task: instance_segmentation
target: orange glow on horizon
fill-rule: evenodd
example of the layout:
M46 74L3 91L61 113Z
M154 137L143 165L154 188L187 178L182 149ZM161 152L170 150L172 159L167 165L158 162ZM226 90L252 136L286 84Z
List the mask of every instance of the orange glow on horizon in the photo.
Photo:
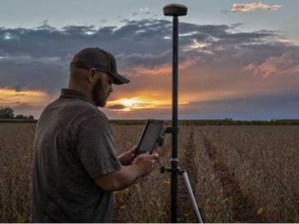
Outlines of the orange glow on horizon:
M1 90L0 88L0 106L11 106L16 104L25 103L33 105L43 105L49 100L48 98L48 94L44 92L36 90L21 91L17 92L13 89L6 89L2 88Z
M155 95L151 92L146 91L144 92L134 93L138 96L132 98L132 92L130 95L131 97L126 97L111 101L107 101L107 109L118 112L128 112L140 110L145 109L168 109L172 107L172 101L171 97L165 97L166 95L162 92L155 92ZM192 102L205 102L219 100L227 99L231 99L239 95L236 91L213 91L209 92L197 93L192 94L188 93L180 95L178 105L180 106L184 106L188 105Z

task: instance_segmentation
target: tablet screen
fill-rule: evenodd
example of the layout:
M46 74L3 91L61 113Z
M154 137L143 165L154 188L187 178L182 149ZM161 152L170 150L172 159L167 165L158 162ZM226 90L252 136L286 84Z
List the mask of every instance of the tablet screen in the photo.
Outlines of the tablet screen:
M152 151L155 146L157 140L160 133L161 129L163 126L163 121L159 122L153 122L149 121L149 122L144 133L138 148L139 153L144 153L148 151Z

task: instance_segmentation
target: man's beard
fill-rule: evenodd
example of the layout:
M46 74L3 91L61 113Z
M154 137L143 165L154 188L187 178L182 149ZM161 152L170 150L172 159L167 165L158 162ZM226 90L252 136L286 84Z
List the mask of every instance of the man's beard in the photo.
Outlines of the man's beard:
M105 91L104 93L103 83L101 78L99 78L96 83L93 89L93 100L99 108L100 107L104 107L106 104L106 102L108 95ZM99 91L101 91L100 95L99 92Z

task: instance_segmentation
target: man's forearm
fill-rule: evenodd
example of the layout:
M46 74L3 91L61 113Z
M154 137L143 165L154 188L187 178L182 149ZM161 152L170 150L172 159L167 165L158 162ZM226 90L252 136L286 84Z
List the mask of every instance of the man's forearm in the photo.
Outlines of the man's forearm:
M117 191L122 190L127 188L131 185L140 177L141 177L141 174L137 166L138 165L132 164L134 165L124 166L123 166L121 170L117 173L117 177L115 178L114 189L115 187L114 191Z
M123 167L118 171L106 175L100 176L99 177L95 179L96 184L100 187L106 191L117 191L125 189L134 183L138 178L142 176L141 172L139 168L136 164L132 164L134 165L125 166L121 166Z

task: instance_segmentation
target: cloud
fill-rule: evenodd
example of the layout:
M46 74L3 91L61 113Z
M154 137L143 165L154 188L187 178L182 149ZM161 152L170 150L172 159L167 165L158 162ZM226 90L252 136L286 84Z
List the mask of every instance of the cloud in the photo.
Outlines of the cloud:
M249 64L248 66L244 67L244 71L248 71L253 73L255 75L259 75L264 77L268 77L272 75L282 75L286 76L291 75L298 75L299 77L299 56L298 51L292 52L289 51L284 53L280 56L276 57L271 57L269 58L264 62L260 64L254 65L256 64Z
M279 9L280 7L281 9L281 5L273 4L275 5L270 5L264 4L260 2L254 2L252 3L234 3L230 9L228 10L224 10L224 12L247 12L259 10L266 11L274 11Z
M142 8L140 8L139 11L143 13L148 14L150 13L150 8L146 7Z
M287 45L291 46L294 45L295 45L295 41L294 40L286 39L277 39L277 42Z
M112 110L122 110L126 108L124 105L118 104L116 105L107 106L106 108Z
M76 26L70 25L59 30L46 24L33 29L15 28L17 29L0 28L0 89L11 89L10 95L31 91L41 92L45 94L43 101L45 105L60 94L60 89L67 86L69 64L74 54L85 47L100 47L116 56L119 72L129 77L132 82L128 85L117 86L111 97L111 101L115 101L125 98L133 98L138 96L147 97L146 104L152 106L151 101L163 97L163 102L171 102L172 44L172 23L167 20L152 19L134 20L122 20L121 26L108 26L96 27L92 25L86 26ZM287 41L279 32L270 30L261 30L245 32L242 24L203 25L181 22L180 27L179 70L180 102L191 102L184 107L189 108L191 103L199 100L203 102L219 100L232 99L237 96L247 97L252 96L258 97L271 91L281 93L298 88L299 83L298 68L298 46ZM116 110L126 109L118 103L112 103L107 113L116 117ZM155 109L161 112L166 104L160 104ZM29 98L25 103L32 105L38 105L30 101L38 98ZM145 112L150 114L150 107L139 111ZM33 116L38 116L37 108L31 108L37 112ZM17 99L10 102L19 101L23 103L22 99ZM30 97L26 95L21 98ZM267 76L267 80L262 78ZM165 111L165 115L169 113Z
M15 94L15 96L26 96L26 94L24 93L20 94Z
M142 8L141 7L138 11L134 11L132 14L133 17L138 16L146 15L150 15L151 13L151 12L150 8L146 7Z
M14 108L12 109L17 110L26 110L34 108L36 106L27 103L23 103L17 102L17 105L12 107Z
M181 114L180 119L187 119L193 117L197 114L198 118L203 119L220 119L231 118L245 120L263 119L267 120L281 118L298 118L296 112L299 108L299 104L296 103L299 97L298 92L289 92L282 94L276 93L261 95L259 97L253 96L241 96L236 98L230 99L224 99L215 101L197 102L190 103L187 107L180 107Z
M165 64L158 66L154 66L150 68L141 66L135 66L134 69L131 70L131 75L136 75L134 76L143 75L157 76L162 75L168 75L172 73L172 64L168 63L165 63ZM181 63L178 65L179 69L184 69L189 67L197 63L200 58L198 57L197 59L196 57L194 58L189 60L185 60Z

